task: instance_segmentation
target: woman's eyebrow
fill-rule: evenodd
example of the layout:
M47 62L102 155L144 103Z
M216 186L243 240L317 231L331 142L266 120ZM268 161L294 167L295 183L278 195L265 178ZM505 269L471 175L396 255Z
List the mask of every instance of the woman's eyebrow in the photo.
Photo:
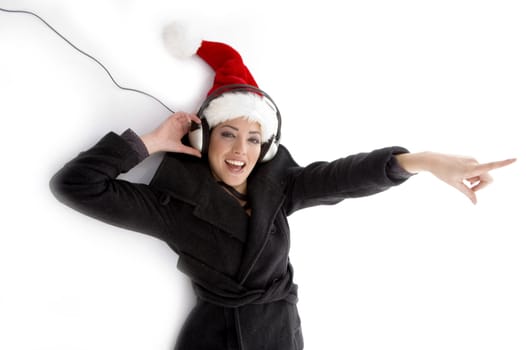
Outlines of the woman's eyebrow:
M226 124L221 127L227 127L232 129L236 131L239 131L239 129L233 126Z
M239 129L231 125L227 124L226 124L221 127L227 127L232 129L236 131L239 131ZM249 131L249 134L257 134L261 135L261 132L256 130L252 131Z

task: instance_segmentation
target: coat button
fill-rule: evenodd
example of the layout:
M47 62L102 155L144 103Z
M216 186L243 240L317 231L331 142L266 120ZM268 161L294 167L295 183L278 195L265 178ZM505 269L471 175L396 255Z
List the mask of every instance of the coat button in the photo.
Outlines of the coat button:
M163 194L160 199L161 206L162 205L167 205L170 201L170 196L167 194Z

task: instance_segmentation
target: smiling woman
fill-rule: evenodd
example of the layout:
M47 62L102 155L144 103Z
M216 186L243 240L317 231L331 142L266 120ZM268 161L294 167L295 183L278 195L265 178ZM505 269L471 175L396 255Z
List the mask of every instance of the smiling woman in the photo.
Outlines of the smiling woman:
M524 273L526 244L522 200L526 195L521 176L526 172L524 160L497 173L495 184L480 192L490 179L473 158L414 151L428 148L477 155L485 162L513 155L524 159L523 115L526 52L523 45L526 26L524 7L519 1L484 2L469 0L438 2L301 2L267 1L256 9L251 2L79 0L3 0L1 5L35 10L70 39L105 63L118 82L153 92L175 110L196 111L166 115L167 108L144 96L117 90L98 66L75 51L33 17L0 12L0 67L0 114L2 118L2 232L0 236L0 349L93 349L166 350L174 347L174 334L181 334L179 348L266 347L301 345L301 334L306 335L306 349L525 349L526 310ZM233 94L213 93L203 102L215 72L197 57L176 61L163 50L158 29L174 16L192 21L216 40L226 40L245 51L244 62L257 69L258 83L275 97L284 118L282 140L274 103L253 85L229 91ZM218 131L241 116L260 125L261 156L246 180L246 189L231 187L212 171L213 137L238 137L238 130ZM410 175L406 171L422 173L382 195L297 211L312 205L335 203L339 198L369 194L347 190L378 186L378 173L389 177L389 186ZM52 184L54 193L69 205L106 222L155 236L162 240L109 227L62 207L49 192L46 184L61 165L85 148L85 152L61 169ZM401 143L413 151L374 162L381 150L360 154L354 152ZM245 158L227 156L224 164L227 175L240 169ZM134 129L107 137L93 148L88 147L108 130ZM159 132L148 132L165 121ZM473 207L464 195L480 203ZM275 133L277 142L264 142ZM187 325L178 331L187 314ZM200 16L185 16L191 10ZM296 282L300 295L296 303Z
M109 133L94 146L65 165L51 180L52 191L60 201L86 214L108 223L151 235L165 241L179 256L178 268L191 279L196 296L196 303L179 334L176 349L303 350L302 328L297 308L297 290L289 257L290 235L287 217L298 210L318 205L335 204L347 198L368 196L401 184L417 172L428 171L465 194L475 203L475 192L489 184L491 170L511 164L515 159L480 164L474 159L427 152L411 154L403 147L394 146L349 156L332 162L316 162L304 167L298 165L280 141L281 116L273 101L259 88L237 52L229 46L221 43L202 41L196 53L213 67L216 73L214 84L198 115L177 111L151 132L139 137L130 128L121 135ZM167 152L152 181L147 186L117 179L118 175L128 171L147 157L158 152Z

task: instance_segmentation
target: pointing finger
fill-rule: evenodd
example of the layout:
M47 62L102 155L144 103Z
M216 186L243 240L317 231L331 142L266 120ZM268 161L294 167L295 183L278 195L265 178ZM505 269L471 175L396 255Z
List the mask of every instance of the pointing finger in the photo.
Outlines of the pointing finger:
M509 165L515 162L517 158L512 158L510 159L506 159L506 160L490 162L482 164L480 164L476 166L474 171L473 172L474 177L478 174L486 173L493 170Z

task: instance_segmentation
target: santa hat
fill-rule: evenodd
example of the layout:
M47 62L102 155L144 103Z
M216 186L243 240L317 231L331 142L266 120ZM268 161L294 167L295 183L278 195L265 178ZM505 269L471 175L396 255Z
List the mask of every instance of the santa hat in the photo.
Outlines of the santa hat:
M201 40L187 31L187 27L177 23L166 26L163 35L165 44L169 52L177 57L185 57L196 54L208 64L216 72L212 88L208 91L208 97L200 112L201 117L205 118L210 128L228 120L240 117L245 117L260 124L262 131L262 138L264 142L271 140L279 135L279 112L273 101L258 86L252 75L244 63L240 54L230 46L223 43Z

